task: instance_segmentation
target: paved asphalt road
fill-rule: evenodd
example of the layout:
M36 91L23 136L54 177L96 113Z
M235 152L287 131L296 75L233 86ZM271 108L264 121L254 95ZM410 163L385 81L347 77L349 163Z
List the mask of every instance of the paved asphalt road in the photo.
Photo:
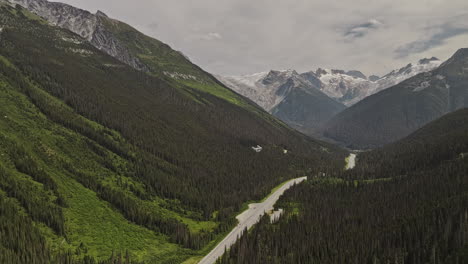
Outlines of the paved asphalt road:
M261 216L268 212L272 210L274 205L281 195L288 189L295 184L299 183L307 179L307 177L303 177L294 179L287 182L283 185L267 198L264 202L260 203L250 204L249 209L244 212L236 217L239 223L215 248L199 262L199 264L211 264L215 263L218 258L222 256L226 249L230 248L236 241L241 235L246 228L248 229L254 225L258 222Z

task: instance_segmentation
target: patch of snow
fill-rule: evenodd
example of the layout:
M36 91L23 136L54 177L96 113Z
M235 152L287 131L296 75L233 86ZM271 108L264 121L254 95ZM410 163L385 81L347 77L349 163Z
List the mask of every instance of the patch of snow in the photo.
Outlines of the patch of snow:
M124 66L117 64L102 64L106 67L113 68L122 67Z
M436 78L439 80L445 80L445 76L439 74L435 76L437 77Z
M264 78L268 75L268 72L261 72L259 73L255 73L250 75L240 76L226 76L227 81L228 80L232 80L234 82L247 86L255 86L258 81Z
M420 84L421 85L413 89L413 92L419 92L424 90L428 88L429 86L430 88L430 81L424 81Z
M335 71L327 69L317 70L317 74L320 70L319 78L323 84L321 90L330 97L342 101L346 105L350 106L351 105L362 99L359 95L370 89L373 82L366 79L354 77L340 71ZM348 97L350 99L344 99Z
M79 39L72 38L62 37L62 41L63 39L64 41L69 42L75 44L82 44L82 41L78 40Z
M170 72L164 71L163 74L174 79L192 80L197 80L197 77L189 74L185 74L176 72Z
M69 51L71 51L71 52L85 56L89 56L93 54L93 52L85 49L80 49L70 48Z
M421 73L425 73L431 75L429 72L435 69L440 66L442 62L436 58L425 63L421 63L422 59L419 63L414 64L410 64L398 70L395 70L388 74L383 77L375 83L367 93L365 97L369 96L391 87L400 83L416 75Z
M322 91L331 97L341 101L346 105L350 106L369 96L398 84L420 73L427 73L430 71L435 69L441 65L441 61L434 58L430 60L421 60L417 63L408 65L397 70L395 70L375 81L367 80L360 78L355 78L339 71L334 72L328 69L320 71L320 69L316 72L321 74L320 80L321 80L323 84Z
M286 154L288 153L288 150L287 149L283 149L283 153Z
M226 86L240 94L252 100L264 109L269 112L276 106L281 103L287 94L278 92L281 87L289 81L293 86L306 85L310 85L310 83L293 70L283 70L279 71L273 70L268 72L263 72L242 76L223 76L217 75L216 78L226 85Z

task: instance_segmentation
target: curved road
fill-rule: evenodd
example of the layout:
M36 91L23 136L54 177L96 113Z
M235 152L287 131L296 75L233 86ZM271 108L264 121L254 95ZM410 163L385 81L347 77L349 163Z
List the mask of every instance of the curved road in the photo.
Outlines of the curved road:
M245 211L236 217L239 223L217 246L199 262L199 264L211 264L215 263L217 259L223 255L226 249L230 248L237 240L241 236L245 229L248 229L257 223L261 217L267 212L273 210L273 206L279 198L284 192L295 184L305 181L308 177L302 177L300 178L294 179L287 182L279 188L267 198L264 202L260 203L254 203L249 205L249 209Z

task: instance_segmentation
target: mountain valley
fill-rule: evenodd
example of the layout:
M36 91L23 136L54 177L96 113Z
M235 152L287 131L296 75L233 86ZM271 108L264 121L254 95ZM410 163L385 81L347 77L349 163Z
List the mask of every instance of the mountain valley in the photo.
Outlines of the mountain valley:
M320 32L310 29L312 19L304 1L276 15L272 6L250 2L219 2L205 9L207 1L154 2L117 0L110 4L131 6L144 24L153 19L153 37L126 23L111 17L116 9L106 8L96 11L107 4L89 1L85 4L92 12L68 4L43 0L0 0L0 264L193 264L336 263L367 264L460 264L468 262L468 48L461 48L446 61L433 57L422 59L382 76L368 76L360 71L319 68L313 71L275 70L240 76L229 76L210 73L161 40L169 38L159 29L166 26L173 37L170 42L181 48L204 67L240 63L230 59L233 41L243 50L239 58L254 56L263 65L270 49L289 47L287 56L301 56L299 61L311 61L302 48L294 54L289 37L277 42L269 40L307 24L294 42L301 42L310 34L322 40L324 45L307 51L316 56L316 49L330 47L331 52L323 55L332 58L336 51L325 37L331 33L341 38L340 47L348 46L357 51L392 27L390 18L337 27L339 8L324 13L334 21ZM460 22L452 33L449 23L429 39L438 45L455 45L446 39L465 32ZM283 22L293 21L294 27L285 24L272 31L260 27L264 19ZM307 12L307 22L286 16L298 10ZM428 10L418 7L418 13L402 6L412 17L420 19ZM249 47L257 44L253 36L260 38L264 54L257 54ZM247 60L234 71L241 72L254 68ZM337 63L350 66L351 57L341 56ZM385 16L395 10L375 3ZM380 65L391 60L379 54L374 63ZM202 46L211 53L196 53L192 46ZM421 41L406 49L426 48ZM414 53L421 58L437 49ZM290 61L279 52L275 61ZM398 53L398 63L408 58ZM218 32L217 27L232 29ZM161 10L147 8L153 4Z

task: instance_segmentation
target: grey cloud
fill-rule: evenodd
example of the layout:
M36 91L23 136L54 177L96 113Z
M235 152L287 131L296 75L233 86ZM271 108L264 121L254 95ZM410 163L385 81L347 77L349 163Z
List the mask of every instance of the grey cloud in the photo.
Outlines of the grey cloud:
M347 29L345 33L344 34L345 37L350 38L359 38L363 37L369 33L371 31L379 28L384 24L376 19L372 19L364 23L353 26Z
M403 58L415 53L420 53L445 44L447 39L460 35L467 34L468 32L468 27L460 27L454 26L450 24L445 24L438 27L437 33L430 34L428 38L417 40L401 46L395 50L396 58Z

